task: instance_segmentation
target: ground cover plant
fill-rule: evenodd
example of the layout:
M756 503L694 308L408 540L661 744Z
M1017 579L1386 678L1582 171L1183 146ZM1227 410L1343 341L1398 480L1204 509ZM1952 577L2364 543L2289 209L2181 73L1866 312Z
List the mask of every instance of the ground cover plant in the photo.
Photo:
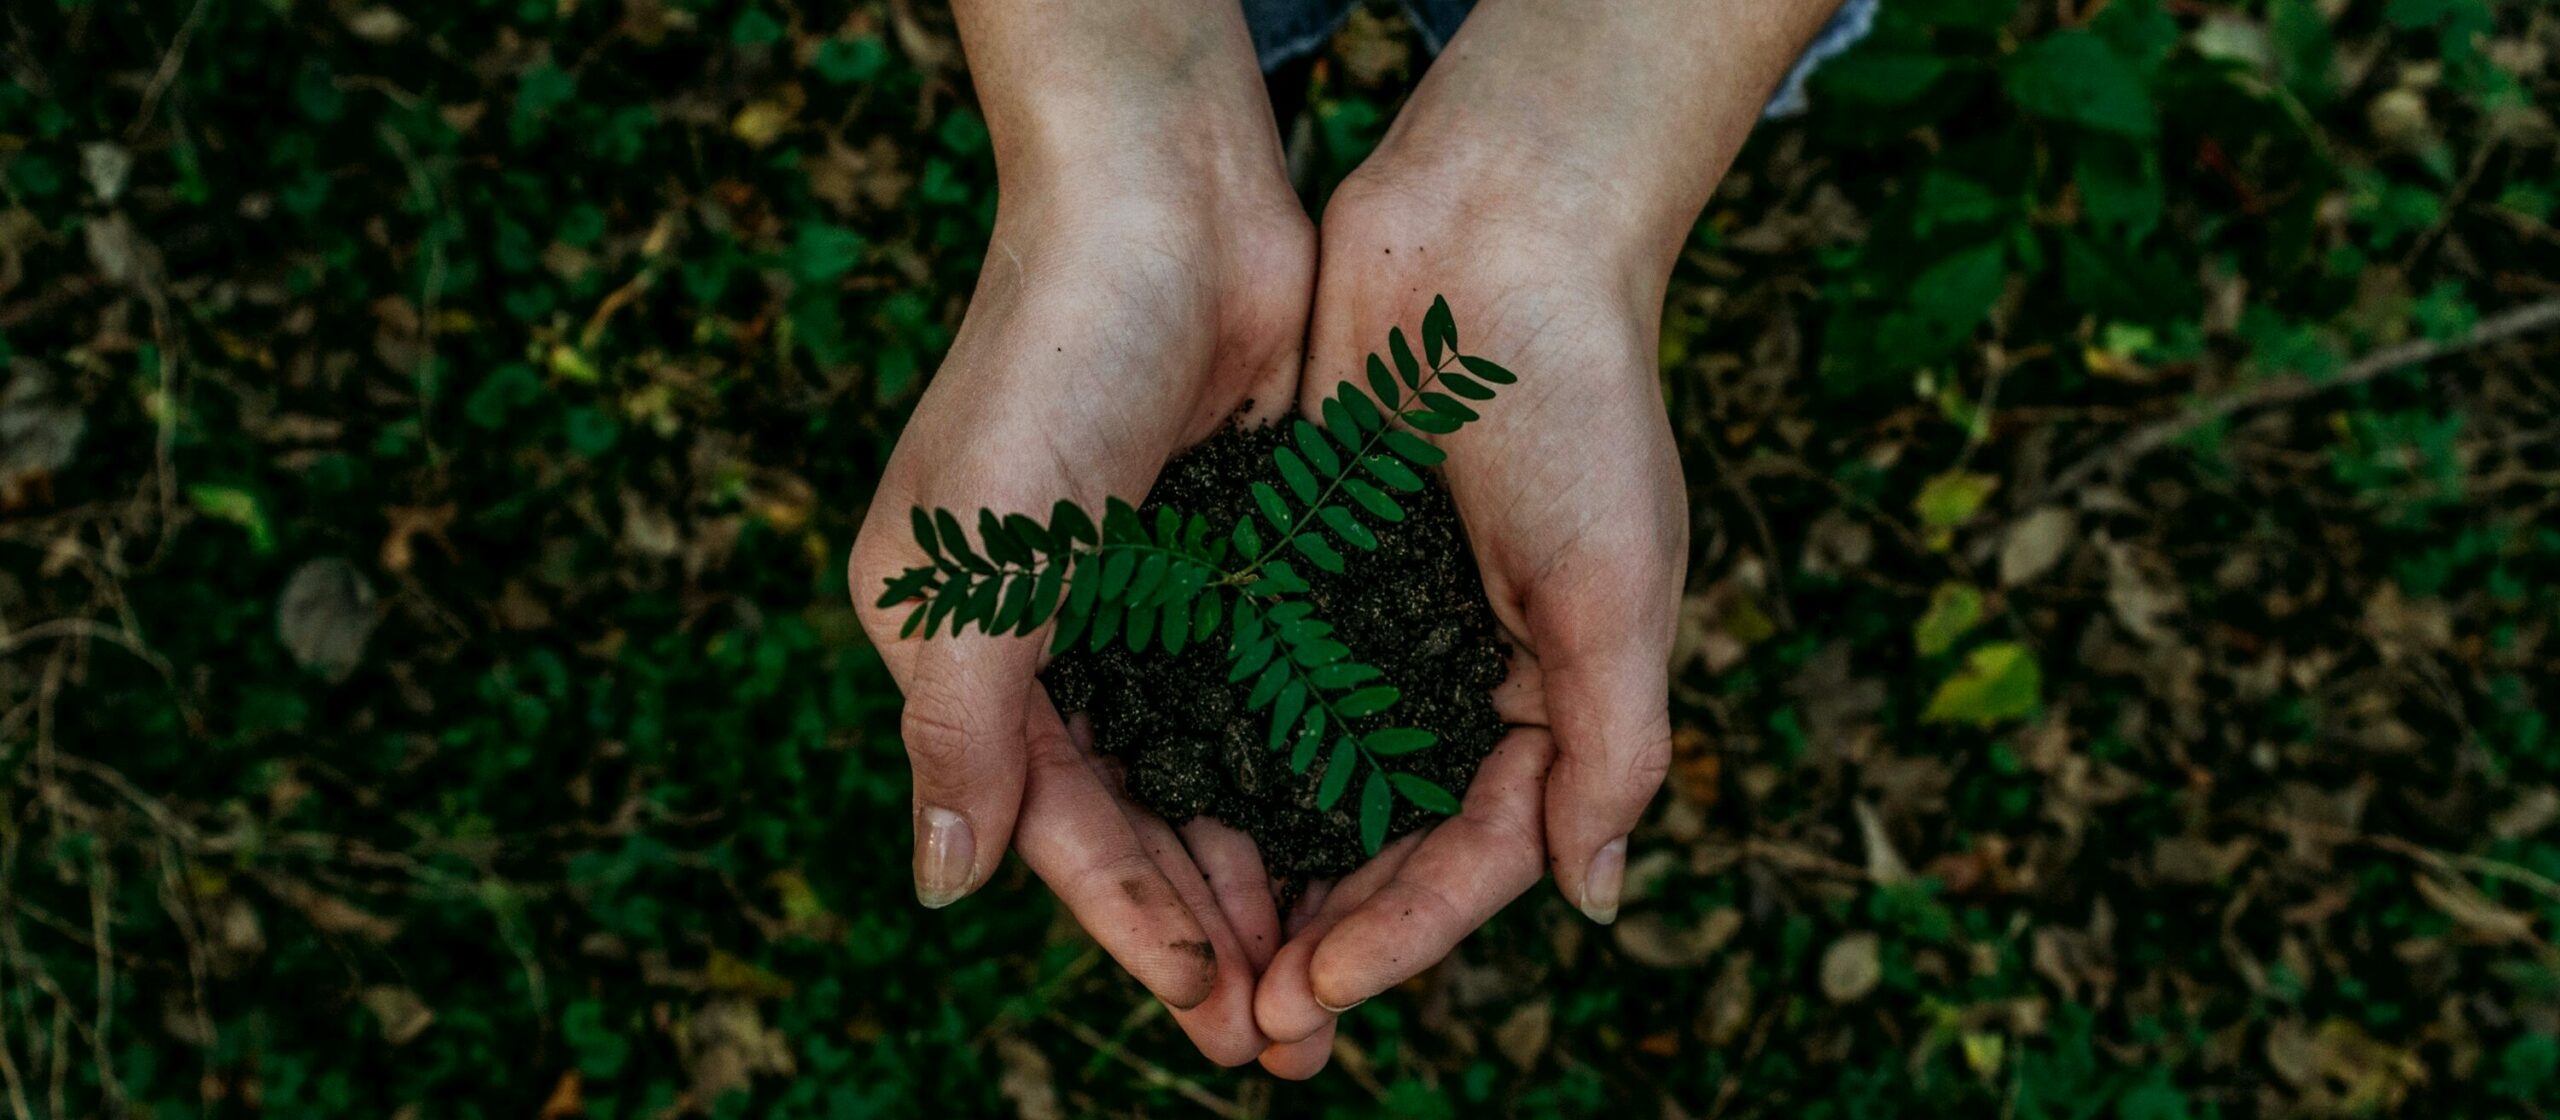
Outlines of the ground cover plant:
M1017 870L946 912L913 908L895 692L854 622L842 562L895 432L958 322L987 240L995 180L948 20L926 2L27 3L0 12L0 1111L0 1116L1409 1116L2537 1118L2560 1096L2560 759L2550 718L2560 606L2560 349L2546 323L2560 288L2554 13L2525 0L1887 0L1875 36L1815 80L1808 117L1764 125L1684 247L1663 319L1662 386L1692 485L1693 549L1674 684L1672 780L1632 842L1629 899L1605 931L1534 891L1438 969L1350 1014L1328 1076L1298 1087L1211 1070ZM1424 59L1395 20L1363 12L1329 49L1295 146L1318 199L1373 143Z
M977 510L974 546L966 522L947 509L911 509L913 539L929 561L888 580L877 605L907 610L900 637L965 633L1030 635L1050 623L1050 653L1161 650L1154 662L1072 660L1063 674L1069 712L1095 707L1105 692L1152 692L1097 711L1097 741L1129 762L1140 801L1178 823L1218 802L1227 821L1251 834L1281 875L1340 874L1355 866L1342 839L1355 835L1365 855L1428 818L1395 812L1399 802L1435 815L1455 814L1474 764L1490 751L1501 728L1488 694L1499 674L1478 672L1431 713L1439 722L1474 732L1427 767L1397 761L1442 747L1442 731L1397 720L1404 692L1447 682L1389 675L1376 662L1398 635L1381 632L1365 649L1348 643L1297 562L1334 577L1324 595L1366 620L1418 583L1397 586L1416 573L1371 560L1409 515L1403 495L1422 493L1446 454L1414 433L1454 434L1517 376L1491 360L1462 353L1448 303L1436 298L1422 320L1420 354L1398 326L1389 333L1388 358L1368 355L1365 387L1346 379L1322 405L1322 426L1299 418L1265 451L1266 469L1248 474L1216 471L1216 448L1168 470L1177 487L1230 488L1219 517L1158 497L1146 513L1113 496L1101 518L1062 498L1044 524L1024 514ZM1196 642L1225 648L1223 679L1242 699L1194 732L1214 743L1150 733L1221 690L1180 653ZM1482 669L1493 649L1481 586L1467 597L1462 568L1440 618L1426 602L1405 636L1420 640L1464 610L1481 638L1469 659ZM1288 784L1245 751L1203 753L1239 738L1238 723L1304 781ZM1467 559L1445 500L1427 504L1440 558ZM1250 446L1250 435L1230 430L1215 439ZM1436 559L1426 554L1403 557L1417 568ZM1169 774L1167 755L1188 760Z

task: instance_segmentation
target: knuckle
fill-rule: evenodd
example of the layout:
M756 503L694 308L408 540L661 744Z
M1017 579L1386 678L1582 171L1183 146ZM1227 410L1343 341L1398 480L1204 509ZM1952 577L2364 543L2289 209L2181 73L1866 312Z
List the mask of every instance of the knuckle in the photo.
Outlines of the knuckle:
M941 773L959 769L967 764L971 755L972 730L963 714L966 709L937 698L934 692L922 691L905 705L900 721L901 737L913 768L920 773Z

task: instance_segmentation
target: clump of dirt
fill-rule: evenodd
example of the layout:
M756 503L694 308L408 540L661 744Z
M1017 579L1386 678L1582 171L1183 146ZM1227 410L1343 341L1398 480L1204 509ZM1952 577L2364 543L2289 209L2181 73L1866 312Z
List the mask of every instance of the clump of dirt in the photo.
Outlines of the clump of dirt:
M1343 875L1365 860L1356 818L1357 786L1329 812L1316 809L1323 756L1303 775L1291 772L1287 751L1266 749L1269 712L1246 707L1251 681L1229 684L1225 634L1171 655L1157 645L1135 654L1118 644L1096 653L1079 646L1055 660L1043 677L1062 710L1088 713L1097 749L1121 761L1133 800L1177 825L1199 815L1214 818L1252 835L1275 879L1294 882ZM1421 492L1398 495L1407 517L1390 525L1367 519L1380 543L1374 552L1344 549L1346 572L1325 573L1304 562L1293 564L1313 587L1305 597L1357 659L1376 665L1403 696L1384 716L1352 722L1362 732L1385 726L1415 726L1438 734L1438 745L1391 763L1460 794L1505 730L1489 695L1505 675L1506 651L1458 516L1436 478ZM1282 428L1229 428L1171 463L1140 510L1150 522L1158 505L1203 514L1217 527L1256 515L1249 487L1255 480L1278 481L1271 462ZM1391 839L1439 818L1398 798L1388 833Z

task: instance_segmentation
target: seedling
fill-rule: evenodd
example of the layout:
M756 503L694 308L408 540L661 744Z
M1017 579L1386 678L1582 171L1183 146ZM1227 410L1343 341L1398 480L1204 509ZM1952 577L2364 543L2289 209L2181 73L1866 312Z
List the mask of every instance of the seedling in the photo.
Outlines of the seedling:
M1360 779L1358 818L1363 846L1373 855L1383 844L1395 797L1444 815L1459 811L1452 791L1390 763L1436 745L1433 732L1391 723L1401 690L1375 666L1358 659L1304 598L1310 586L1293 565L1301 560L1329 573L1345 570L1344 550L1373 551L1379 542L1365 518L1393 524L1407 515L1395 496L1423 488L1421 471L1444 462L1444 452L1404 428L1445 436L1480 417L1474 408L1517 377L1493 361L1460 352L1457 329L1445 300L1436 298L1422 321L1419 357L1400 327L1389 330L1387 357L1367 356L1364 389L1348 379L1321 406L1322 425L1299 419L1272 458L1278 482L1255 481L1250 489L1261 516L1218 527L1201 515L1159 506L1150 524L1127 502L1111 497L1099 522L1071 500L1057 502L1046 525L1024 514L979 510L974 543L962 520L948 509L912 509L913 534L931 561L888 580L879 607L913 603L900 636L960 634L973 624L986 634L1027 635L1054 618L1050 652L1122 642L1134 653L1157 643L1168 653L1224 636L1231 685L1252 680L1248 706L1269 713L1267 747L1290 750L1290 767L1302 775L1323 756L1317 807L1330 812Z

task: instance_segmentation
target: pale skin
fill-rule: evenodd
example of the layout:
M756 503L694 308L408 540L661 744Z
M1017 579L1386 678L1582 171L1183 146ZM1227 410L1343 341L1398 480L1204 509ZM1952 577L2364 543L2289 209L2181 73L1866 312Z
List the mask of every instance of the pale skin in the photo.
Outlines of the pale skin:
M1545 874L1593 921L1614 921L1623 887L1626 842L1669 764L1668 661L1687 551L1686 495L1656 376L1660 309L1676 252L1776 83L1837 0L1483 0L1429 71L1375 154L1336 191L1318 232L1286 186L1279 140L1234 0L955 0L954 9L997 155L1000 203L987 261L959 336L896 448L850 559L856 601L907 701L903 730L914 772L919 900L945 906L986 883L1009 844L1212 1060L1304 1078L1324 1067L1340 1012L1421 972ZM1044 638L895 640L904 613L870 607L884 580L921 559L905 527L911 505L1044 512L1056 499L1138 498L1170 458L1242 412L1249 422L1315 406L1395 324L1411 331L1435 294L1447 295L1469 351L1500 360L1523 377L1479 422L1444 440L1448 479L1515 663L1495 702L1515 728L1482 768L1458 816L1397 843L1339 883L1320 884L1284 919L1250 839L1211 820L1173 828L1130 803L1078 720L1063 721L1036 678Z

